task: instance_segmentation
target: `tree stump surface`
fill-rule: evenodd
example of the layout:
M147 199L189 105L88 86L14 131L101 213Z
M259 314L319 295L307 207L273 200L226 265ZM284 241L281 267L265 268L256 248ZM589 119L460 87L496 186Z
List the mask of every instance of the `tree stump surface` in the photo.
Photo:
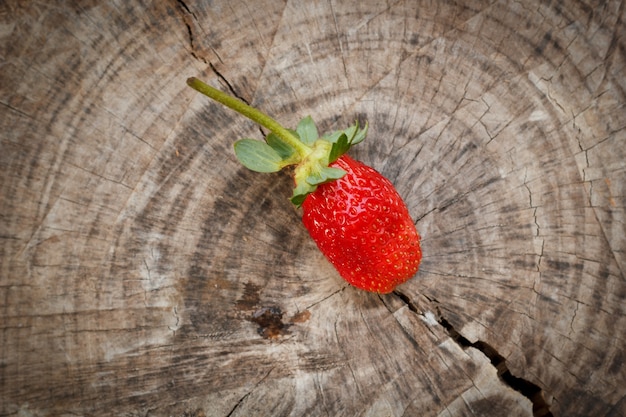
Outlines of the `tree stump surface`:
M0 3L0 124L1 130L0 217L0 415L232 416L281 415L378 416L626 416L626 213L626 52L624 1L349 1L236 1L22 2L11 0ZM188 88L184 80L194 75L255 105L289 127L310 113L324 132L345 127L357 119L370 122L369 138L350 152L391 180L404 198L422 236L424 259L417 276L390 295L370 294L348 286L318 251L289 202L292 185L288 174L253 174L235 161L231 144L240 137L263 138L259 127Z

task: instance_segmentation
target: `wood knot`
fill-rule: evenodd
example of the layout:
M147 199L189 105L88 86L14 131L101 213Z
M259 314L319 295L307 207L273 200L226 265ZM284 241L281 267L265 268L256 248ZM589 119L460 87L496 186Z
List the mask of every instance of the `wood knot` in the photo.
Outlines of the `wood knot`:
M282 321L283 313L280 307L262 307L254 312L252 316L248 319L252 322L256 323L259 327L257 330L262 337L268 339L275 339L289 333L288 328L291 326Z

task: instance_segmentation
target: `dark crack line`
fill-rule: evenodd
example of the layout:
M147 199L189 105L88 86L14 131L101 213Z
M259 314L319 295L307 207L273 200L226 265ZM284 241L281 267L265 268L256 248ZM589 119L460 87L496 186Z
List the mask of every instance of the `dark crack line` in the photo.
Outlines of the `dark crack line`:
M420 316L424 319L428 320L423 310L404 293L397 289L393 291L393 294L401 299L406 305L410 311ZM405 334L413 345L416 350L420 349L421 350L414 337L405 327L403 324L398 321L400 327ZM436 337L436 336L433 330L430 326L427 326L427 330ZM379 298L384 302L379 294Z
M206 64L209 62L205 58L198 55L195 51L196 49L194 43L194 36L191 24L187 21L187 16L191 16L195 20L197 21L195 14L190 10L186 3L182 0L176 0L178 4L182 10L183 16L183 20L187 28L188 35L191 52L190 52L193 58Z
M407 306L409 310L419 315L424 315L420 308L410 299L411 298L399 290L395 290L394 289L393 294L400 298Z
M251 387L253 388L240 398L231 410L225 417L229 417L233 415L233 414L243 403L252 393L270 374L273 370L275 368L271 368L253 387Z
M490 361L492 365L496 369L498 377L509 387L520 393L532 402L533 417L553 417L548 405L543 396L542 389L538 386L530 381L516 376L511 373L506 364L506 360L494 347L483 341L479 340L475 342L471 342L457 331L443 316L437 307L438 321L447 332L450 337L463 349L470 348L476 349L485 355Z
M458 332L445 318L442 314L440 308L436 307L438 319L438 323L445 329L447 333L462 349L473 348L478 350L489 359L492 366L496 369L498 378L506 385L518 392L530 400L532 404L533 417L553 417L548 405L544 398L542 389L538 386L530 381L516 376L511 373L506 364L506 359L492 346L485 342L480 340L472 343L465 337ZM407 305L408 309L418 315L423 315L422 310L413 302L409 296L398 290L396 290L392 293L397 296L401 301ZM431 297L425 296L429 301L439 304L437 300Z
M237 93L233 86L223 74L219 71L217 69L212 63L209 63L210 68L225 85L230 92L234 96L248 105L250 105L250 104L247 100Z
M249 106L250 104L244 97L237 93L232 84L228 80L212 63L208 63L211 69L216 75L226 86L229 92L234 96ZM265 139L266 134L259 125L259 130Z
M189 14L193 15L193 14L186 4L183 0L177 0L178 4Z
M339 289L335 291L323 298L305 307L305 310L309 310L314 307L320 304L339 293L344 291L347 287L348 286L344 286Z
M238 401L232 409L227 415L226 417L229 417L233 415L233 414L241 405L252 392L253 391L249 391L241 398Z
M209 64L210 62L208 58L201 55L201 48L197 47L195 41L196 37L194 34L193 26L190 22L190 20L200 27L198 19L196 15L187 5L183 0L176 0L179 6L182 16L183 21L187 27L190 49L190 53L193 58L205 64ZM219 62L223 62L221 57L216 49L209 45L209 49L213 52L219 61Z
M29 115L31 114L26 113L20 109L2 101L0 101L0 105L4 106L10 110L16 113L29 119L33 119L33 116Z

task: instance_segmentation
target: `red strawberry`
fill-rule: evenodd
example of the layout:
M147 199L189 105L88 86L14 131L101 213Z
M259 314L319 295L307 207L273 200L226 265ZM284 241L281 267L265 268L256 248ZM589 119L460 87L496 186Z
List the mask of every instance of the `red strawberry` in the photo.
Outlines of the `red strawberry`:
M191 87L240 113L270 130L265 142L244 138L235 143L235 152L240 162L251 170L262 172L276 172L289 165L295 165L294 178L296 185L291 201L297 206L303 206L303 223L322 252L335 267L343 278L356 287L372 292L389 293L398 285L410 279L417 272L421 258L420 239L405 204L391 183L375 170L344 155L349 148L366 138L367 126L361 130L357 124L347 129L319 137L313 120L308 116L300 121L295 131L286 129L273 119L260 111L194 78L186 80Z
M356 287L369 291L381 293L389 293L398 285L408 280L415 275L421 260L420 239L405 204L390 182L375 170L343 154L331 167L344 169L348 173L340 179L320 185L317 190L307 196L303 203L303 223L321 251L335 267L343 278Z

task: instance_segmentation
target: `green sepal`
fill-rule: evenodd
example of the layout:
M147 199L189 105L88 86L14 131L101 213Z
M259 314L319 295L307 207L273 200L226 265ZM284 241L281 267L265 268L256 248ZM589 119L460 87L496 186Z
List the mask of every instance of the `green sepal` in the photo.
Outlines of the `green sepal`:
M331 133L323 135L321 139L325 140L331 143L336 143L342 135L346 135L344 131L336 131Z
M300 120L296 128L296 132L301 142L309 146L313 144L319 137L317 128L311 116L308 116Z
M274 133L269 133L266 138L267 144L277 152L283 160L287 160L293 156L296 152L296 149L281 139Z
M234 147L236 156L239 161L250 170L263 173L276 172L283 168L285 164L282 157L276 150L266 143L257 140L249 139L242 139L235 142Z
M358 129L358 122L357 120L355 124L356 130L354 136L349 140L350 146L357 144L363 141L365 138L367 134L368 128L368 124L366 121L365 126L363 129Z
M306 181L308 184L316 186L330 181L342 178L347 172L339 168L327 167L323 167L318 171L313 173L306 178Z
M368 128L368 125L366 121L364 129L359 129L358 119L353 126L351 126L343 131L348 137L348 142L350 146L357 144L364 140L366 136Z
M329 157L329 163L336 161L339 157L348 151L350 147L363 141L367 135L368 126L367 121L363 129L359 129L358 121L356 121L354 125L344 130L336 131L329 134L325 134L321 139L329 142L333 144Z
M292 129L287 129L287 131L293 135L299 140L300 140L301 142L300 137L297 131Z
M312 185L305 181L298 184L297 187L293 190L293 194L290 200L296 207L300 207L304 201L307 195L315 191L317 187Z
M340 156L347 152L350 147L346 133L341 133L337 141L333 143L330 151L329 158L329 163L335 162Z
M349 144L351 142L358 130L358 122L356 122L355 125L353 125L343 131L343 133L347 136Z

